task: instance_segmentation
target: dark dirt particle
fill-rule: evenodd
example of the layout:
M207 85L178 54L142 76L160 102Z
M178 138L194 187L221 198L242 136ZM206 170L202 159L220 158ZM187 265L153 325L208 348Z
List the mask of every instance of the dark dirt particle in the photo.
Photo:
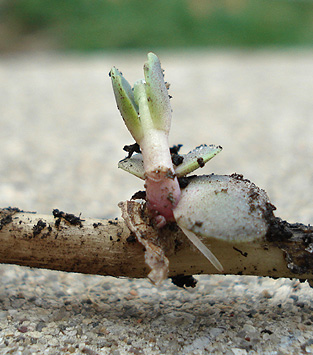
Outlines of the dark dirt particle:
M55 209L54 208L53 213L54 218L57 218L62 219L62 218L68 222L72 225L78 225L81 227L83 226L81 222L85 221L79 217L81 216L78 216L78 217L73 214L66 213L57 209ZM61 222L58 222L58 226L60 223ZM57 224L57 221L56 222Z
M265 218L269 226L266 236L267 240L273 242L275 241L280 242L286 241L290 239L293 235L292 230L292 226L287 222L279 218L274 216L272 207L264 213Z
M239 249L235 247L233 247L233 249L241 254L242 256L247 257L248 255L248 253L246 252L244 252Z
M181 144L177 144L179 145L175 145L170 148L170 153L173 154L178 154L179 152L179 151L183 145Z
M245 180L242 174L240 174L234 173L230 175L230 177L236 180L242 181L246 182L251 183L250 180L246 179Z
M135 234L131 233L126 239L126 240L128 243L132 243L136 242L136 239Z
M192 275L184 275L180 274L171 278L173 283L174 284L179 287L183 288L188 287L192 287L192 288L196 287L197 281Z
M176 166L178 166L183 163L184 157L180 155L176 154L171 154L172 163Z
M41 232L47 225L44 221L40 220L39 220L36 225L33 226L33 237L35 237L41 233Z
M201 157L197 159L197 162L202 169L205 165L203 158L202 159Z
M110 220L107 222L111 225L118 225L118 223L119 222Z
M93 223L93 227L96 228L102 225L102 223L98 222L100 223Z
M146 200L146 191L144 191L140 190L142 191L137 191L131 198L131 200L135 200L139 199Z
M0 230L6 225L12 222L12 215L8 215L4 217L0 220Z
M125 145L123 148L124 151L128 152L128 157L126 158L130 158L134 153L141 153L140 146L136 143L135 143L131 145Z
M12 217L15 213L19 212L23 212L19 209L17 208L7 207L9 208L4 208L0 210L0 230L6 225L12 222Z
M23 211L16 207L6 207L8 208L4 208L3 210L9 212L15 213L19 212L23 212Z
M203 222L201 221L196 221L195 224L196 227L201 227L203 224Z
M182 164L183 160L184 160L183 156L182 156L178 154L180 149L182 146L182 144L177 144L179 145L174 145L174 146L170 148L171 158L174 165L177 166L181 164Z
M259 195L259 193L257 191L251 190L249 196L248 197L253 200L257 198Z
M190 181L188 177L182 177L178 178L178 180L180 188L184 188L187 187Z
M167 223L166 227L172 232L177 232L179 229L176 222L170 222L168 223Z
M267 329L263 329L261 332L261 333L265 333L271 335L273 334L273 332Z

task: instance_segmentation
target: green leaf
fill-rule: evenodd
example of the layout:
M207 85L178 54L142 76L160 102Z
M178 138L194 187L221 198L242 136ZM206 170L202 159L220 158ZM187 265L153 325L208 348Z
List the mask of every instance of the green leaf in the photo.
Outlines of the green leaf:
M213 145L201 145L193 150L187 154L180 155L184 158L182 164L173 167L178 178L185 176L190 173L194 171L210 160L222 150L222 147ZM136 154L130 158L126 158L122 160L118 163L118 167L132 174L141 179L145 179L144 170L143 158L141 154Z
M130 173L141 179L145 180L145 175L143 159L142 154L135 154L130 158L126 158L122 160L118 163L118 168L120 168L125 171Z
M138 115L138 108L135 102L134 95L131 87L129 83L115 67L113 67L110 72L111 79L114 93L118 108L127 127L131 134L138 144L142 137L142 130L140 122Z
M148 102L146 91L146 84L144 80L140 80L134 83L134 97L135 101L139 108L139 114L141 127L144 135L147 134L147 130L152 129L154 129L153 121L151 115L149 107Z
M183 163L175 167L175 172L178 177L184 176L192 172L200 167L203 167L205 163L212 159L216 155L222 150L222 146L208 145L210 146L205 145L201 145L187 154L182 156L184 157Z
M148 53L148 60L144 66L144 72L146 83L145 88L150 112L153 122L155 128L169 132L171 121L171 113L172 111L169 98L167 89L165 85L163 72L161 66L159 59L156 55L152 53Z

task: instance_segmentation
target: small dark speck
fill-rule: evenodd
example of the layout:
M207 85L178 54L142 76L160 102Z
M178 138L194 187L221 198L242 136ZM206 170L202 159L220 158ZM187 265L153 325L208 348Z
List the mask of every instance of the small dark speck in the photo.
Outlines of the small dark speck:
M17 330L22 333L26 333L28 330L28 328L26 326L22 326L17 329Z
M112 225L117 225L118 223L118 222L110 220L107 222Z
M172 154L171 156L173 164L176 166L178 166L183 163L184 157L180 155L176 154Z
M273 334L273 332L267 329L263 329L261 332L261 333L265 333L271 335Z
M197 159L197 162L202 169L205 165L203 158L202 159L201 157Z
M174 285L175 284L177 286L182 288L189 287L193 288L196 287L197 281L192 275L181 275L181 274L171 278Z
M130 243L132 243L136 242L136 238L134 234L130 234L127 238L126 241Z
M131 198L132 200L141 199L145 200L146 198L146 191L137 191Z
M247 257L248 255L248 253L246 252L244 252L239 249L235 247L233 247L233 249L241 254L242 256Z
M180 188L184 188L187 187L190 181L187 177L182 177L178 178L178 180Z

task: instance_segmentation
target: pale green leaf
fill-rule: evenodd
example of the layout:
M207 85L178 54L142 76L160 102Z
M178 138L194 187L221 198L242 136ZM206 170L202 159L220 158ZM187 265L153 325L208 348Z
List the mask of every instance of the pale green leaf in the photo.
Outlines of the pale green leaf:
M153 122L155 128L169 132L171 121L172 111L169 98L167 89L164 81L164 77L163 73L159 59L156 55L152 53L148 53L148 60L144 66L144 72L146 83L146 91L148 103L151 115Z
M130 132L138 144L142 136L142 130L140 122L138 115L138 108L136 104L134 99L134 95L130 85L127 81L117 69L113 67L110 72L111 79L114 93L118 108L127 127Z
M222 147L213 145L201 145L185 155L181 155L184 157L183 163L175 167L174 165L176 176L180 177L184 176L203 166L207 162L210 160L222 150Z

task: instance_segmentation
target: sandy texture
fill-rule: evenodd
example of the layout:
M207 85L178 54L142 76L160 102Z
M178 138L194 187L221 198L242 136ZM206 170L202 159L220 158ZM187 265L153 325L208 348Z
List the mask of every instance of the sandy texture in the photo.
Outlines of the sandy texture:
M182 290L167 282L158 289L145 280L133 280L72 274L0 265L0 352L19 354L185 354L224 353L228 355L255 354L295 354L313 351L313 291L308 285L292 280L246 277L200 276L196 289ZM55 208L87 217L114 217L120 215L117 203L128 198L144 184L116 168L117 162L126 155L122 150L123 145L132 143L116 108L108 75L111 66L116 65L131 82L141 77L145 53L126 53L82 57L44 54L0 58L0 207L16 206L22 209L50 213ZM291 222L313 223L313 162L313 52L302 52L237 52L159 53L171 90L174 115L170 140L173 144L184 143L184 153L202 143L223 145L224 150L202 169L203 173L241 173L266 190L277 209L277 215Z

